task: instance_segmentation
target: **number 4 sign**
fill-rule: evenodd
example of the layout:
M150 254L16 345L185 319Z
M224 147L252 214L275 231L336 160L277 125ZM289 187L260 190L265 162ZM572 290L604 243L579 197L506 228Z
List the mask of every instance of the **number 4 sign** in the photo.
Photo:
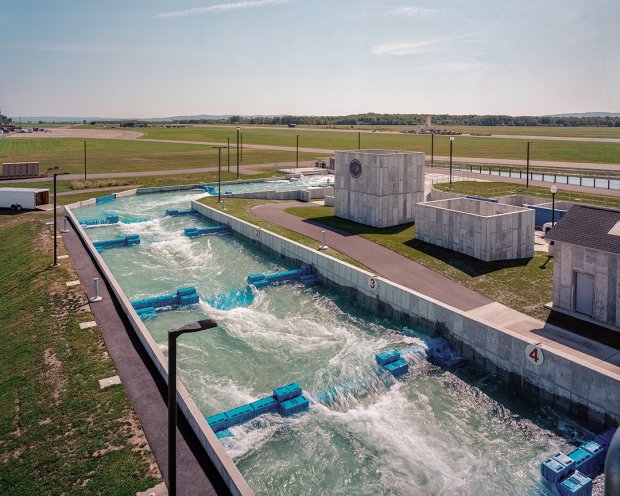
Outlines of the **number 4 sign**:
M542 350L539 346L540 342L535 344L531 344L526 347L525 352L526 357L530 363L539 366L544 362L544 355Z

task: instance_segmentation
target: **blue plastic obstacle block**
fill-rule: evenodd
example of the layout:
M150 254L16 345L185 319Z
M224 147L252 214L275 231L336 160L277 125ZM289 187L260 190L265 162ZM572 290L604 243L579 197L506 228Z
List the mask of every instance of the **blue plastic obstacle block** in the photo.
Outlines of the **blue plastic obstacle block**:
M603 446L609 446L614 435L616 431L616 428L611 428L596 436L594 439L597 443Z
M250 284L252 284L256 282L261 281L265 279L265 275L261 273L257 273L259 274L252 274L248 275L247 279L247 283Z
M305 285L308 286L316 285L320 283L319 279L316 276L312 275L303 275L298 278L299 282L300 282Z
M546 459L541 465L541 475L550 482L554 483L570 475L575 469L575 461L563 453L559 452Z
M193 227L184 229L184 235L188 237L193 238L201 236L210 235L230 234L231 230L229 226L222 225L220 226L209 227L201 228Z
M592 480L577 470L571 476L566 478L556 485L556 487L561 496L590 496L592 493Z
M115 215L113 216L109 216L102 218L97 218L87 219L80 221L80 225L87 227L115 224L119 222L119 217Z
M116 239L96 241L92 243L99 253L105 249L107 249L119 247L128 246L128 247L140 244L140 238L138 234L134 234L123 237L114 238Z
M378 365L383 366L397 361L401 359L401 354L397 351L393 349L387 351L379 353L375 355L375 359Z
M137 309L136 308L136 312L141 319L143 321L157 317L157 313L153 307L145 307Z
M196 294L192 295L188 295L180 296L179 299L179 305L181 306L185 306L197 304L199 303L199 296Z
M302 389L300 385L296 383L292 383L287 385L277 388L273 390L273 397L279 402L283 402L297 397L302 394Z
M408 371L408 363L402 359L389 363L383 367L394 376L397 377L407 373Z
M446 368L456 368L464 365L465 359L456 353L449 345L446 339L438 336L430 341L428 349L428 357L431 362Z
M229 420L229 427L232 426L241 424L250 420L257 416L253 408L249 405L244 405L225 412Z
M292 415L306 411L309 409L309 400L302 395L290 399L279 403L278 404L277 411L281 416L286 417L292 416Z
M194 210L190 209L185 210L171 209L166 209L165 214L167 216L172 216L172 217L188 215L192 215L198 213Z
M225 429L217 432L216 431L216 436L219 440L220 439L228 437L235 437L229 429Z
M195 287L182 287L184 288L179 288L176 293L180 296L193 295L197 293L197 292Z
M273 413L276 412L278 403L273 396L263 398L253 402L249 405L254 409L256 416L257 416L269 413Z
M241 289L236 289L229 292L215 295L206 298L205 302L213 308L226 311L237 307L250 305L255 300L255 295L250 286L247 286Z
M594 440L590 440L579 447L592 454L591 467L591 474L594 475L601 471L604 465L605 461L605 457L607 450L607 446L602 445Z
M575 461L575 469L581 472L589 475L596 473L597 463L598 460L593 458L593 454L581 447L568 454L569 457Z
M218 431L226 429L232 425L226 413L220 413L206 418L207 422L214 432L218 432Z
M109 194L111 195L107 195L97 198L96 200L96 204L99 204L108 202L116 200L116 194Z

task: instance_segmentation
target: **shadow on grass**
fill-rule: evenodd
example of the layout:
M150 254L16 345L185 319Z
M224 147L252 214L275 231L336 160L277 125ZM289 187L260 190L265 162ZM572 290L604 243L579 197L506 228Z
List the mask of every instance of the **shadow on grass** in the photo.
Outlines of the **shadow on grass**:
M321 227L329 227L331 231L336 232L344 236L362 235L367 234L390 235L397 235L413 226L412 223L383 228L378 228L358 223L337 217L334 214L329 216L322 216L310 217L303 219L304 222Z

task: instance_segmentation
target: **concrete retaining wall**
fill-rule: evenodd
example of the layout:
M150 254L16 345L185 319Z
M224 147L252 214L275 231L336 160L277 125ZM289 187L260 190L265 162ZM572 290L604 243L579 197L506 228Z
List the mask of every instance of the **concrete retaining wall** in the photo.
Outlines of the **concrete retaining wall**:
M191 207L219 224L229 224L233 230L266 249L296 262L311 264L317 277L324 283L336 287L367 308L394 318L426 326L447 338L451 345L478 367L498 374L513 384L514 388L530 400L541 400L599 427L603 425L616 425L620 419L620 375L588 361L565 353L561 347L544 343L542 338L522 336L506 329L495 327L486 322L399 285L310 248L194 201ZM525 347L537 342L544 351L544 363L538 367L526 359ZM374 289L371 289L371 277L374 281Z
M327 194L333 193L333 187L317 187L285 191L263 191L240 193L227 194L224 198L266 199L269 200L290 200L309 201L313 199L323 198Z
M233 495L246 496L253 496L253 492L206 421L196 404L182 384L178 384L178 406L185 416L210 460L211 460ZM65 206L65 214L84 243L91 256L104 276L136 334L164 381L168 382L168 361L140 319L118 283L86 234L71 210L72 206ZM122 196L137 194L134 190Z
M463 198L451 199L420 203L416 207L416 223L415 238L425 242L459 252L484 261L530 258L534 253L534 212L529 209L491 202Z

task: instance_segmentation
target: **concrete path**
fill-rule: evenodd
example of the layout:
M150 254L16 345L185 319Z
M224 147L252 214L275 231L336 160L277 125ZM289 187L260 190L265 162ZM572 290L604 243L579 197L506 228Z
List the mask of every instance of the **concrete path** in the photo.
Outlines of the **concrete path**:
M356 260L383 277L461 310L466 311L491 303L491 299L473 291L401 255L378 244L356 235L292 215L284 211L286 208L307 205L296 202L264 204L251 209L256 216L316 240L322 242L322 230L327 231L326 242L328 246Z
M100 284L100 293L104 300L91 304L91 310L101 331L109 354L113 361L126 393L136 413L140 419L145 434L163 477L167 480L167 408L166 403L167 387L155 369L150 363L148 356L130 326L121 318L111 294L105 284ZM190 496L201 495L225 495L230 494L219 475L206 456L184 418L179 410L178 450L177 459L178 464L177 473L178 494ZM65 246L75 266L81 282L88 296L93 296L93 277L99 277L100 281L104 280L92 261L72 226L70 232L62 235Z
M328 232L326 243L332 248L360 262L388 279L434 299L461 310L496 327L503 328L529 338L538 339L548 347L571 355L584 362L603 368L620 379L620 339L615 332L590 324L585 325L577 319L554 316L544 323L490 299L380 245L356 235L286 213L285 209L294 206L309 206L305 202L288 202L255 206L252 211L255 215L270 222L307 236L321 242L323 229Z

